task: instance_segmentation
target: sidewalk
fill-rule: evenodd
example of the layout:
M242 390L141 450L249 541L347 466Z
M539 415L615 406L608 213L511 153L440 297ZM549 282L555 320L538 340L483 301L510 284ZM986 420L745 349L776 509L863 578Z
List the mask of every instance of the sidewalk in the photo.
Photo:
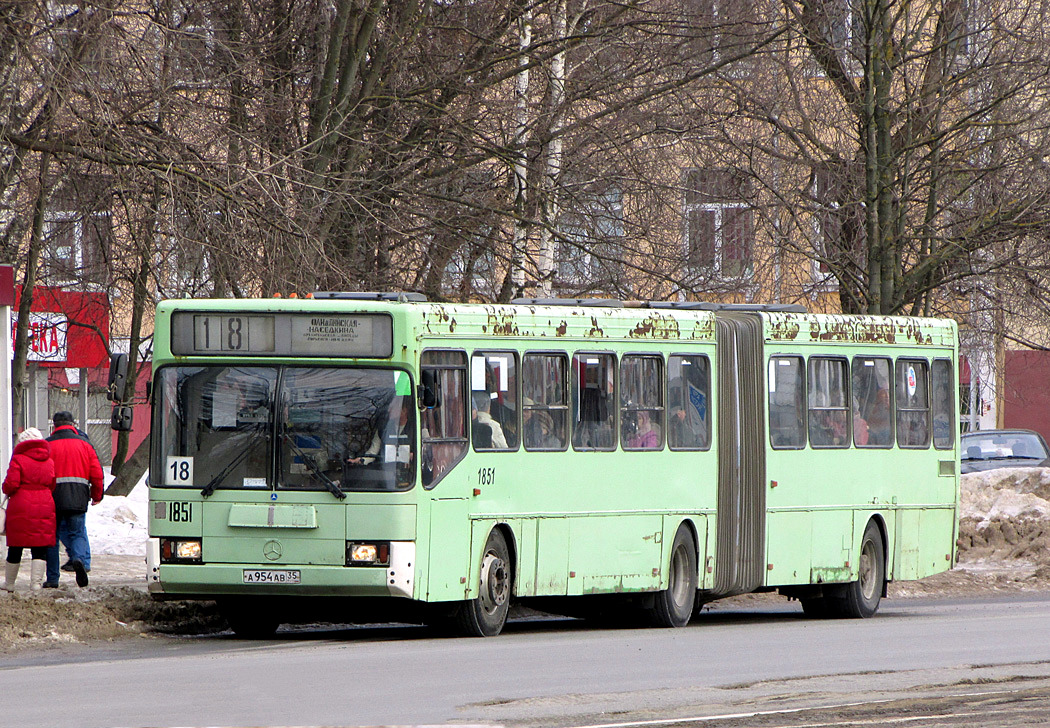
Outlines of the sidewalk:
M146 569L145 556L101 554L92 554L92 566L89 576L89 587L96 586L127 586L146 592ZM60 587L76 588L75 577L72 572L62 572L60 579Z

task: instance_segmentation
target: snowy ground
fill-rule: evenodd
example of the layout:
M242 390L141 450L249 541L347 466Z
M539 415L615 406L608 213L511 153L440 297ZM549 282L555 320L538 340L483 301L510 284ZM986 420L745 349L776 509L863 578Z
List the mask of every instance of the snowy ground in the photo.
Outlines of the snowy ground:
M146 542L148 537L148 491L144 476L128 496L105 496L99 505L90 507L87 518L87 526L92 555L99 554L128 555L144 555ZM106 473L107 487L113 477Z

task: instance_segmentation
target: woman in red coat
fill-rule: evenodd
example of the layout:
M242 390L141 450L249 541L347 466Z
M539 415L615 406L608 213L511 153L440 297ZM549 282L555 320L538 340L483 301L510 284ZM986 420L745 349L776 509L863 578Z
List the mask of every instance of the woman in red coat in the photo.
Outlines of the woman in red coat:
M3 493L9 496L6 523L7 553L4 590L13 591L20 565L23 549L28 547L31 551L31 589L40 590L45 572L47 547L55 545L56 515L52 492L55 486L55 467L50 455L50 446L37 428L28 428L18 435L12 460L2 486Z

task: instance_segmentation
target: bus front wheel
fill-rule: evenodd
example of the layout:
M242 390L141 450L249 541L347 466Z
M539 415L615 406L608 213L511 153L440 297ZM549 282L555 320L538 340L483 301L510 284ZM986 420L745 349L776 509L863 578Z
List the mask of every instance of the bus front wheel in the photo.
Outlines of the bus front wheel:
M668 587L655 595L655 602L650 610L650 617L655 625L665 627L682 627L687 625L692 615L696 596L698 578L696 545L691 532L687 525L681 524L677 532L670 553Z
M460 605L458 619L459 628L466 636L488 637L498 635L503 629L509 611L513 577L509 551L505 538L499 530L493 530L489 535L481 561L478 596Z

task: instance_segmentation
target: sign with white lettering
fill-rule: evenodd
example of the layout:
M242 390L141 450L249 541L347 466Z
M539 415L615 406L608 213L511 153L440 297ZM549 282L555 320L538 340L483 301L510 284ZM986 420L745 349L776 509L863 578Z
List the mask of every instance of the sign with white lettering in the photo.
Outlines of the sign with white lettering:
M177 355L341 357L346 358L385 358L392 355L392 318L384 313L365 312L349 314L339 313L179 312L172 315L171 332L171 352Z

